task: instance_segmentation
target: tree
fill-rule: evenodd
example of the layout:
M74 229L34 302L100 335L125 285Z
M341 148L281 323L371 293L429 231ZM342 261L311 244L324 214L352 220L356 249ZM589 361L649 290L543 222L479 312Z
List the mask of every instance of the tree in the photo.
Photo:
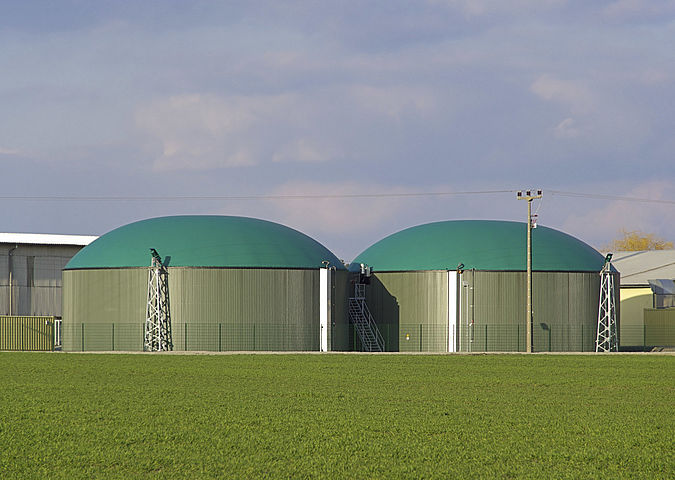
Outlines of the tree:
M664 240L651 233L646 233L638 230L628 231L625 229L620 229L621 236L613 241L605 250L614 252L619 251L637 251L674 249L673 242Z

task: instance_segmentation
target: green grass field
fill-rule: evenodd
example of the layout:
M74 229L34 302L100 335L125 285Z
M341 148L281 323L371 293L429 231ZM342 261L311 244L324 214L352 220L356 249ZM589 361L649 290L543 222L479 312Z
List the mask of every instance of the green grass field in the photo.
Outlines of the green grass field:
M642 355L582 356L514 355L459 356L355 355L115 355L0 353L0 478L384 478L673 478L675 474L675 357Z

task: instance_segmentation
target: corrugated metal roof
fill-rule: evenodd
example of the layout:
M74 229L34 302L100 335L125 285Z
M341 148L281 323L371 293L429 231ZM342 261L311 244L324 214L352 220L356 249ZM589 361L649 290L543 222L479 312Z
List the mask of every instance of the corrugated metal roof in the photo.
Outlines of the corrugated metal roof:
M0 243L15 244L51 245L65 245L86 246L98 238L97 236L71 235L49 234L8 233L0 233Z
M675 250L654 250L652 251L622 252L617 252L613 253L612 263L617 270L621 273L621 285L648 286L648 280L657 279L675 279Z
M509 271L524 271L526 267L526 224L519 222L470 220L437 222L413 227L394 234L378 242L363 252L352 263L349 269L356 270L362 262L372 267L374 271L449 270L456 270L459 263L463 263L465 269ZM600 271L604 263L604 256L585 243L567 234L547 227L540 226L532 231L533 271Z
M66 266L66 269L148 267L151 261L150 248L156 249L163 258L170 257L168 266L207 267L293 268L320 268L324 260L339 269L344 269L343 264L325 247L305 234L277 223L252 218L229 216L173 216L149 219L125 225L105 234L75 255Z

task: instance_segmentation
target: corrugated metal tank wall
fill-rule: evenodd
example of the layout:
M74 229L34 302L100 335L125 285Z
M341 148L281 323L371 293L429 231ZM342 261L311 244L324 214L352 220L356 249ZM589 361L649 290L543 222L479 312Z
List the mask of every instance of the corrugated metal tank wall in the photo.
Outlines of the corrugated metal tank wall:
M597 273L551 272L533 272L533 301L533 351L593 351L597 326L600 277ZM462 278L466 285L463 289L462 302L470 307L464 309L460 322L461 351L524 351L526 336L525 316L526 312L526 272L505 272L465 271ZM473 328L471 324L470 314L473 314Z
M111 350L138 351L142 350L144 321L146 308L148 273L147 269L103 269L99 270L64 270L63 275L63 304L62 347L64 351L107 351Z
M417 351L436 352L447 351L447 299L447 271L423 271L421 272L378 272L373 274L370 286L366 288L367 304L385 341L385 351L413 352Z
M367 303L385 339L386 351L408 351L441 352L447 351L448 333L448 271L424 271L418 272L375 273L367 290ZM526 272L497 272L468 270L463 272L458 289L458 297L461 313L457 321L459 326L459 351L525 351ZM533 342L535 351L593 351L597 326L600 277L597 273L533 272Z
M319 350L319 270L175 268L170 270L169 279L174 345L175 350L257 350Z
M208 350L212 351L263 350L281 351L296 350L319 350L319 270L208 268L169 268L169 286L174 350ZM142 350L147 290L147 269L64 270L64 304L63 349L67 351L90 350ZM348 349L346 315L339 310L346 312L346 272L336 272L334 306L335 333L329 344L336 350Z
M351 293L350 274L347 270L334 270L333 309L333 328L330 329L330 336L329 345L331 345L331 350L336 351L346 351L350 350L350 345L349 341L350 333L349 328L348 307L349 297Z

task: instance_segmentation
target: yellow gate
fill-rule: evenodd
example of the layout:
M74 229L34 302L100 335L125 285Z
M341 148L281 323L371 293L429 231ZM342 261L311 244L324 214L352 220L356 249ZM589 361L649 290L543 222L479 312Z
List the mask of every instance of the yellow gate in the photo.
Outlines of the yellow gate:
M0 316L0 350L21 351L50 351L54 350L54 328L55 318L48 316Z

